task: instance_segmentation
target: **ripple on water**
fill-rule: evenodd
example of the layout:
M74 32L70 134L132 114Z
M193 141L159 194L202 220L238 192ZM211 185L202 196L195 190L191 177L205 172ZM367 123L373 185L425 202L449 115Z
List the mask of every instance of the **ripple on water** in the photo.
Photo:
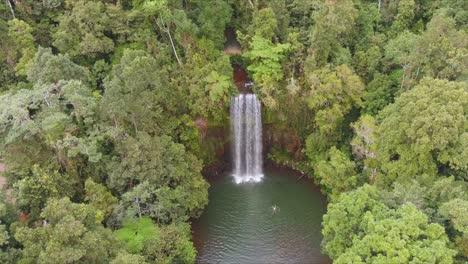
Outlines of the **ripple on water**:
M251 183L235 184L231 178L227 177L212 186L210 190L210 202L200 219L196 223L194 231L195 237L200 237L202 241L198 240L197 247L198 252L197 263L324 263L330 263L329 259L320 252L321 232L321 220L326 208L326 200L315 187L305 181L297 183L296 178L281 172L270 171L266 173L261 183ZM279 209L278 213L273 213L272 206L276 205Z

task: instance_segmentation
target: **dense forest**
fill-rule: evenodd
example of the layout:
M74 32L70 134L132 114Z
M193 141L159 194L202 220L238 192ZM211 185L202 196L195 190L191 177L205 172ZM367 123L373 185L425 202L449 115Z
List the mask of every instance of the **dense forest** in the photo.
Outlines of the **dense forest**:
M220 152L226 142L208 133L211 128L229 128L230 98L238 93L232 77L234 65L244 67L255 84L253 90L263 104L264 125L268 127L267 158L270 162L300 170L315 181L328 198L328 208L322 223L322 250L335 263L467 263L468 252L468 2L458 0L68 0L0 0L0 163L5 164L4 183L0 199L0 263L195 263L196 251L192 241L190 221L198 217L208 203L208 183L204 175L224 167ZM224 53L225 29L234 29L243 52L233 55Z

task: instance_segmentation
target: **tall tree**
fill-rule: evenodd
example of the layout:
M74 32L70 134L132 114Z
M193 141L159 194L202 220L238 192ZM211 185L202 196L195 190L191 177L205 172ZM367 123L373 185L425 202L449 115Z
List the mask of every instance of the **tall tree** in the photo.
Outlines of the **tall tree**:
M200 175L201 165L198 159L191 154L186 152L183 145L174 143L169 136L155 137L139 132L135 138L129 137L119 144L117 150L121 154L108 164L109 172L109 186L114 189L124 194L121 200L121 210L125 210L124 214L149 216L160 222L168 222L181 219L186 220L186 216L196 216L207 203L207 191L208 185Z
M324 236L323 242L325 251L329 254L336 263L394 263L404 263L413 261L424 263L452 263L456 252L448 247L448 239L442 226L428 222L427 216L411 204L406 204L395 210L390 209L382 202L377 189L367 184L355 191L342 195L338 200L331 204L323 222L324 228L322 232Z
M141 131L145 131L149 133L168 133L166 126L171 123L161 121L170 117L168 110L171 110L171 91L166 79L166 74L159 66L155 58L143 51L139 50L125 50L119 64L114 66L109 77L104 81L105 92L101 101L101 106L102 112L107 119L109 119L113 126L123 128L134 133Z
M109 38L110 21L106 11L106 7L103 3L99 2L79 0L80 1L69 1L67 4L71 10L62 15L59 20L59 26L53 36L54 40L54 46L58 48L61 52L66 53L73 57L80 56L94 58L110 52L114 49L113 39Z
M315 23L310 30L310 34L311 48L307 59L312 70L316 69L316 67L321 67L328 63L333 56L335 56L341 47L345 46L352 31L357 17L357 11L352 1L338 0L340 1L321 1L323 2L320 7L320 11L314 14L314 19Z
M102 263L109 262L116 255L119 248L119 244L110 230L104 228L101 223L103 219L102 212L98 211L89 205L72 203L68 198L61 199L50 199L41 214L44 221L35 228L23 227L19 228L15 235L16 239L24 245L22 261L26 263Z
M395 180L406 180L411 176L421 175L420 180L433 180L438 173L447 174L454 174L462 178L467 176L468 154L466 145L468 133L466 126L468 98L466 83L452 82L445 80L424 79L416 87L400 96L395 103L385 108L382 113L382 122L380 126L380 138L378 142L378 154L382 164L382 168L386 176L378 179L381 183L388 184Z

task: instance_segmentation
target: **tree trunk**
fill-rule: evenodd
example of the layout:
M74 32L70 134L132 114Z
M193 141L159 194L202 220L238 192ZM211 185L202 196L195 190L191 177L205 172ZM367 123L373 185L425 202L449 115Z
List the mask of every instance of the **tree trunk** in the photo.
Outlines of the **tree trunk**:
M403 70L403 75L402 77L400 89L402 90L403 88L404 83L406 75L406 71L407 65L404 65L402 66Z
M174 42L173 43L172 35L171 35L169 27L167 26L162 18L160 18L161 22L161 25L158 25L160 24L156 22L156 23L160 28L162 31L168 34L173 51L179 65L181 65L181 62L177 53Z
M14 19L16 18L15 15L15 13L12 5L10 1L11 0L6 0L7 3L9 7L11 12Z
M170 32L168 28L167 32L168 36L169 36L172 48L174 53L179 65L181 65L181 62L178 56L173 40Z
M137 207L139 218L143 217L142 216L140 205L139 199L137 198L135 198L135 203Z
M378 0L378 11L380 14L381 6L381 0Z

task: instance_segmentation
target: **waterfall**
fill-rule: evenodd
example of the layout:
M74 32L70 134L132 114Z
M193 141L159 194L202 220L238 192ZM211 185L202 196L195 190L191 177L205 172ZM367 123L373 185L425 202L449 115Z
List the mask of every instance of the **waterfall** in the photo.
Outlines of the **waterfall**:
M263 178L262 135L261 110L261 104L254 94L241 94L233 98L231 105L231 116L233 151L233 175L236 183L249 182L249 181L258 182Z

